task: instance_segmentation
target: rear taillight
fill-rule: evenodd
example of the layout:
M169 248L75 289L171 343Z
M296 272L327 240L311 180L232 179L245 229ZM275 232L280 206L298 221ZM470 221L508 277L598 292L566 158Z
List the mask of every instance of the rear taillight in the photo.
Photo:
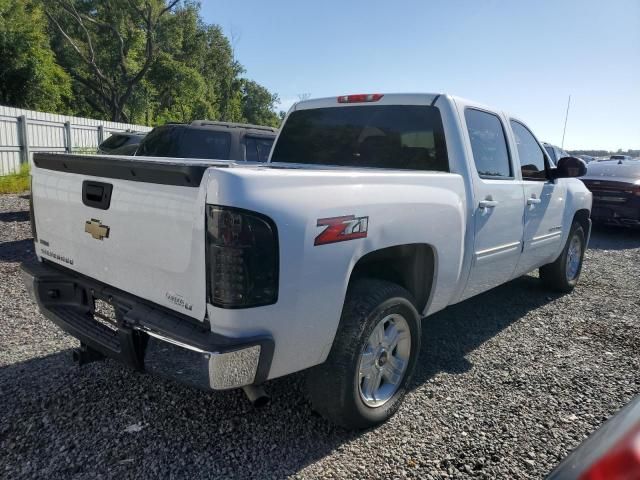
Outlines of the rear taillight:
M276 227L272 220L258 213L236 208L208 205L206 218L207 262L207 283L209 302L216 306L224 308L246 308L272 304L277 301L279 264L278 255L278 240Z
M35 219L33 199L33 177L31 177L30 181L29 204L29 214L31 230L34 241L37 241L37 236Z
M597 461L584 473L580 476L580 480L631 480L640 478L640 423L623 437L619 442L615 444Z
M337 97L338 103L355 103L370 102L374 102L380 100L383 96L383 94L355 94L351 95L346 95Z

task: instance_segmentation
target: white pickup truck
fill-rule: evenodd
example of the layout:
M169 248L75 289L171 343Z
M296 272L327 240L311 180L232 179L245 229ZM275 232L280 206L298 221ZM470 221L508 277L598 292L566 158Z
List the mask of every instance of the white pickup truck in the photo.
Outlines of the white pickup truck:
M306 369L311 406L330 420L350 428L369 427L387 419L398 409L410 382L421 344L421 318L539 268L542 282L565 293L572 290L578 279L590 231L591 194L577 178L587 170L581 160L567 156L552 166L543 147L522 121L495 109L445 94L368 94L310 100L297 103L288 114L267 164L169 159L35 154L32 173L33 230L38 262L22 266L26 282L44 315L82 342L74 357L81 363L109 356L136 368L213 390L242 387L256 403L264 400L263 382Z

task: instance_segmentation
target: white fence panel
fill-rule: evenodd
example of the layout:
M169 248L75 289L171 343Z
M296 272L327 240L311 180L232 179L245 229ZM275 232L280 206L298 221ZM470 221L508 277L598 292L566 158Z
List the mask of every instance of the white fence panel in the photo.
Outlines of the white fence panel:
M31 161L33 152L57 152L94 153L99 143L114 133L126 131L148 131L152 129L146 126L105 121L86 118L61 115L0 106L0 175L5 175L18 171L21 164Z
M64 139L64 124L60 124L56 122L48 121L35 120L27 119L27 136L29 143L29 149L32 151L42 151L48 148L53 150L64 149L66 145Z
M0 175L5 175L17 170L20 164L21 142L19 131L19 121L17 116L13 115L13 112L4 112L0 109Z
M100 143L99 138L99 131L97 126L80 126L72 125L72 142L74 151L78 150L83 151L92 148Z

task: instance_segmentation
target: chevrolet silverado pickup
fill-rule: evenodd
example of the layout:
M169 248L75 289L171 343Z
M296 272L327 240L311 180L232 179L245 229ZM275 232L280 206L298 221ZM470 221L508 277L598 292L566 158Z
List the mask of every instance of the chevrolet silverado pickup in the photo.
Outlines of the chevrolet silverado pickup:
M577 177L586 173L585 163L569 156L552 165L544 148L523 121L493 108L444 94L363 94L303 101L291 107L266 164L174 158L87 156L35 153L32 172L32 216L37 262L23 265L25 281L43 314L81 342L74 355L80 363L110 357L139 370L159 374L209 390L242 388L255 403L265 400L264 382L305 369L311 406L332 422L351 428L365 428L386 420L398 409L407 390L420 351L422 318L536 269L548 287L569 293L577 283L590 231L591 194Z

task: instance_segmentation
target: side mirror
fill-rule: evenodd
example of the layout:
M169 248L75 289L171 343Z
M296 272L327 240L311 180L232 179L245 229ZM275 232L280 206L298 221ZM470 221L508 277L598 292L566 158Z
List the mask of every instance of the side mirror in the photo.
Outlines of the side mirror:
M587 167L585 162L581 159L569 156L560 158L557 163L557 167L553 171L553 178L570 178L581 177L587 173Z

